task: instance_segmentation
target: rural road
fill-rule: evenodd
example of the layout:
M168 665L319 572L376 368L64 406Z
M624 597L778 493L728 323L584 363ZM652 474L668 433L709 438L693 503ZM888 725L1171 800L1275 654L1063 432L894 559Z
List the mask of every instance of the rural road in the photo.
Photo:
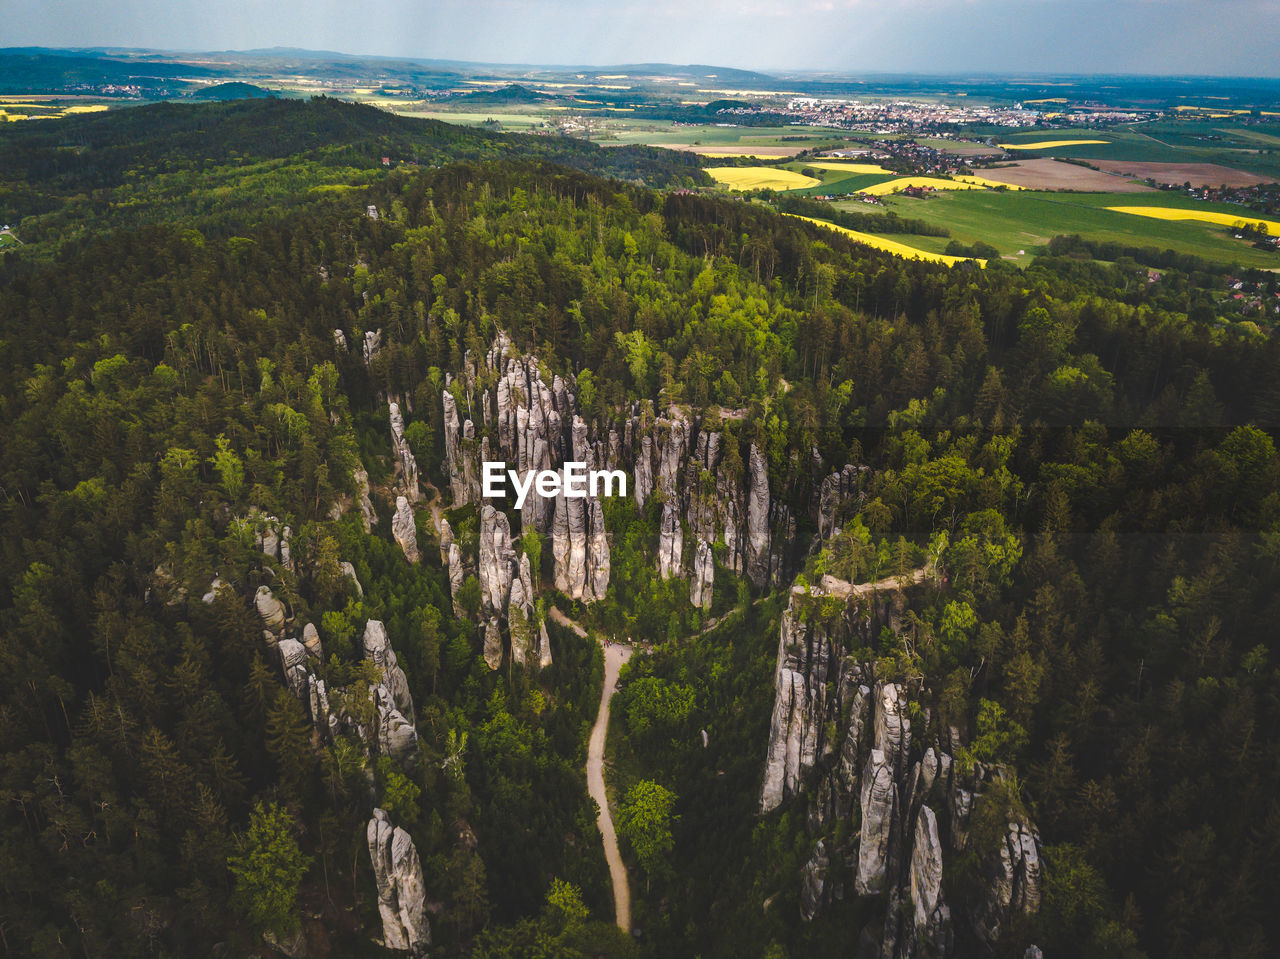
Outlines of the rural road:
M587 765L588 792L598 807L598 827L601 832L614 895L616 922L620 929L629 934L631 930L631 901L627 872L620 855L603 776L604 758L610 706L621 667L632 656L632 648L621 643L603 646L605 662L601 699L597 716L589 737ZM547 611L554 621L571 629L584 639L588 634L582 627L553 606Z

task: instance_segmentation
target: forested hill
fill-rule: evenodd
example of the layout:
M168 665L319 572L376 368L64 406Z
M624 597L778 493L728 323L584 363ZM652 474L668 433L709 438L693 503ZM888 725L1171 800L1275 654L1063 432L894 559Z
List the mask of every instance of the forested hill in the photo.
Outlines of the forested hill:
M19 123L0 125L0 180L6 189L6 216L12 221L31 214L50 214L74 205L71 217L27 224L28 242L91 223L97 230L126 218L173 219L199 210L202 191L218 186L217 204L261 209L276 198L295 202L312 188L364 185L385 174L384 156L395 166L409 163L427 167L455 161L519 157L529 161L547 161L596 174L659 187L686 186L708 182L695 155L637 145L605 149L574 138L500 134L423 119L398 116L368 106L322 97L309 100L259 99L204 103L162 103L66 118L54 124Z
M1267 957L1280 937L1280 649L1280 343L1196 320L1115 269L1049 255L1026 269L905 262L753 204L656 190L567 168L569 159L616 164L618 154L536 138L501 139L331 103L267 102L141 109L5 134L6 182L33 211L17 225L27 243L0 258L0 951L32 957L463 956L1023 957ZM649 641L653 654L632 656L614 703L609 766L640 941L614 928L608 874L582 769L602 676L599 646L554 622L552 605L600 635ZM498 509L478 498L479 459L561 466L571 453L627 469L631 496L580 509L567 497ZM381 167L397 142L420 163Z

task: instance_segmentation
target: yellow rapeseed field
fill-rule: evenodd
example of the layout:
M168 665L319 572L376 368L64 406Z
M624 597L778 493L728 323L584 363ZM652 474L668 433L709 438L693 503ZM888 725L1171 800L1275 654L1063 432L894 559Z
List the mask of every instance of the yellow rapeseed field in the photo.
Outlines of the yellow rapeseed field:
M823 220L792 214L786 214L826 228L850 237L858 242L893 254L906 259L915 259L952 265L966 261L966 258L920 250L902 243L873 235L849 229ZM974 259L981 268L986 268L986 259Z
M866 174L890 174L891 172L876 164L871 163L826 161L817 162L801 161L804 166L816 169L846 172L851 175Z
M989 188L1004 186L1011 191L1023 188L1004 184L976 176L957 176L951 179L923 176L911 177L900 177L863 188L859 192L875 196L882 196L899 192L909 187L929 187L936 190L965 190Z
M759 190L763 189L790 190L819 185L821 181L789 170L770 167L712 167L704 169L715 181L735 190Z
M1280 222L1270 220L1245 212L1239 214L1152 206L1114 206L1106 208L1113 211L1165 220L1178 221L1186 220L1199 221L1228 226L1243 224L1254 226L1261 224L1270 235L1280 235Z
M1067 140L1050 140L1025 143L1000 143L1000 147L1011 150L1030 150L1047 149L1070 146L1094 144L1107 144L1111 141L1092 139L1069 139Z

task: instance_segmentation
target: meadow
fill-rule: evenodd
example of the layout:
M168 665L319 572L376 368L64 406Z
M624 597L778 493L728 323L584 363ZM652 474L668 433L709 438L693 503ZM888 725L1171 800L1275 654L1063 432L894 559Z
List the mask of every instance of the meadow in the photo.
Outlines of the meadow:
M1179 251L1225 264L1280 269L1280 254L1254 248L1250 243L1234 239L1221 225L1193 220L1168 220L1169 213L1137 216L1107 208L1114 206L1220 213L1235 220L1246 219L1237 208L1199 203L1173 193L1131 194L1084 194L1031 191L995 191L975 190L941 192L925 199L897 195L883 198L885 208L901 216L923 220L947 228L953 238L967 244L983 241L999 250L1003 258L1025 263L1055 235L1077 234L1096 240ZM939 253L950 240L933 237L912 237L910 242ZM857 201L840 201L833 204L836 208L867 213L867 206Z

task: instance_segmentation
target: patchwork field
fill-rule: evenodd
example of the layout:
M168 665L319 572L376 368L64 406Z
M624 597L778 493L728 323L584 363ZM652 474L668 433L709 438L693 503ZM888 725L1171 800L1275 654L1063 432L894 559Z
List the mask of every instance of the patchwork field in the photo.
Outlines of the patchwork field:
M819 219L791 214L787 214L796 218L825 228L849 237L860 243L885 251L904 258L954 265L963 262L975 262L985 269L986 260L957 257L913 247L899 241L868 233L857 231Z
M787 169L772 167L707 167L706 172L719 183L732 190L791 190L821 185L821 181Z
M1162 220L1177 221L1197 221L1231 227L1244 225L1260 227L1272 235L1280 235L1280 222L1257 216L1248 211L1237 213L1226 213L1217 211L1169 208L1168 207L1145 206L1109 206L1108 210Z
M882 198L886 208L904 217L920 219L948 228L952 238L968 245L980 241L996 247L1004 258L1026 263L1054 235L1077 234L1093 239L1133 246L1175 250L1226 264L1280 269L1280 256L1231 237L1219 224L1138 216L1113 210L1107 206L1136 206L1148 196L1164 205L1153 209L1196 210L1192 200L1180 209L1168 194L1108 194L970 190L940 192L924 200L896 194ZM946 238L910 236L905 241L924 250L941 252L951 240ZM866 213L866 205L854 200L835 202L835 208ZM1234 220L1243 218L1240 213L1219 209Z
M1211 187L1245 187L1277 181L1278 177L1261 175L1213 163L1185 163L1145 162L1122 160L1092 160L1089 161L1103 170L1144 179L1149 177L1159 183L1178 185L1189 182L1194 186Z
M1152 189L1144 184L1134 182L1115 173L1105 173L1082 166L1046 157L1024 160L1012 165L983 170L983 176L992 181L1037 190L1065 190L1111 192L1143 192Z

